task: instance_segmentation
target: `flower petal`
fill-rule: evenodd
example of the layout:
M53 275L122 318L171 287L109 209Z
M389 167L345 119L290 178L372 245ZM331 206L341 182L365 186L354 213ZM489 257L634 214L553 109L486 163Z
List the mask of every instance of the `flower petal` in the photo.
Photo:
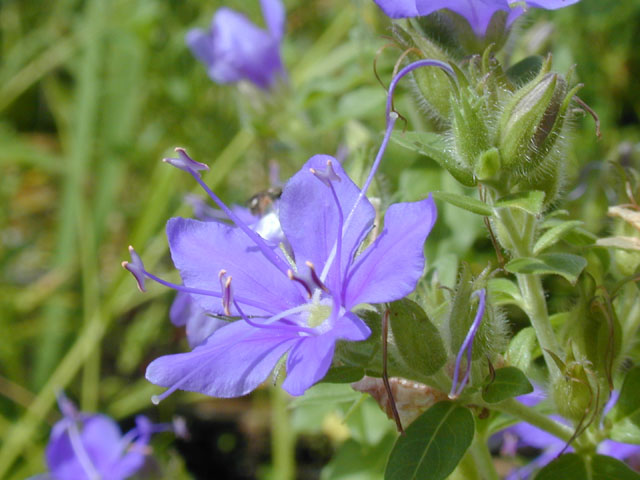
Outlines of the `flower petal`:
M188 341L191 348L194 348L202 343L214 332L228 323L223 320L212 317L199 307L197 303L190 294L182 292L178 292L170 309L169 315L172 323L176 326L186 326L186 332Z
M319 381L325 376L332 362L336 341L340 339L358 341L368 338L371 332L368 326L353 313L349 313L338 319L335 325L325 333L315 336L307 336L298 341L287 357L287 376L282 386L289 394L297 396L302 395L306 390Z
M379 236L362 254L357 257L345 280L344 288L345 308L350 309L360 303L378 303L397 300L413 291L424 270L424 243L437 217L437 211L433 200L430 195L427 199L418 202L393 204L389 207L385 216L384 228Z
M309 260L313 263L319 275L322 271L338 237L339 216L338 207L328 186L311 173L310 168L323 171L327 165L327 161L331 161L335 172L342 180L332 182L345 220L351 211L360 192L359 188L352 181L333 157L326 155L314 155L289 181L284 188L280 203L280 222L285 235L291 246L299 267ZM364 196L359 203L348 226L343 233L341 269L344 272L355 251L372 225L375 214L374 208ZM334 261L327 283L332 290L340 280L335 276L337 262Z
M415 0L374 0L377 5L382 9L385 14L391 18L402 18L418 16L419 15ZM441 9L445 7L437 7Z
M147 368L146 378L154 384L202 393L206 395L223 398L238 397L246 394L258 387L267 377L279 360L295 343L300 337L289 330L285 331L263 328L255 328L242 321L237 321L220 329L203 344L188 353L163 356L153 361Z
M261 0L261 6L265 22L269 31L273 37L279 40L284 36L285 20L285 9L281 0Z
M288 309L305 301L290 280L263 255L245 233L235 227L215 222L202 222L190 219L174 218L167 223L167 234L173 262L180 273L185 286L192 288L220 291L218 276L219 270L226 270L228 276L232 276L232 289L236 298L248 315L268 315ZM219 298L201 295L191 295L199 307L207 312L223 314L222 303ZM274 249L277 255L281 255L278 250Z

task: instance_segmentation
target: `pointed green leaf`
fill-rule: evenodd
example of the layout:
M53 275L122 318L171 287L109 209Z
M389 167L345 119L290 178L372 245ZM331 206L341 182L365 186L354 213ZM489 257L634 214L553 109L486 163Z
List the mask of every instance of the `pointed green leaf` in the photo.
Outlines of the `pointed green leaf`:
M482 391L482 398L489 403L497 403L513 397L533 392L533 387L523 372L515 367L505 367L495 370L495 378L488 377L485 381L486 385Z
M399 437L391 453L385 472L385 480L445 480L461 460L473 439L475 426L473 416L469 410L450 402L440 402L435 405L425 412L408 427L405 435Z
M495 204L495 208L517 208L528 212L534 215L538 215L542 210L544 201L545 193L537 190L530 191L517 193L506 196L498 200Z
M612 457L603 455L594 455L591 460L591 475L592 480L640 480L640 475L632 470L624 463Z
M626 375L623 384L618 400L613 409L612 414L614 422L618 422L623 419L627 418L640 427L640 366L636 366L629 371Z
M563 237L576 228L585 224L581 221L573 220L575 221L564 221L548 230L539 238L534 247L533 252L536 255L542 251L556 243L563 238Z
M364 375L364 369L358 367L346 366L339 366L335 367L332 367L321 381L324 383L352 383L361 379Z
M569 254L552 253L548 254L542 254L535 258L525 257L514 259L505 265L505 269L512 273L541 275L550 274L560 275L574 285L583 269L586 267L587 263L586 259L580 256Z
M526 371L529 369L532 361L536 356L541 354L540 350L537 344L537 339L535 331L532 327L525 327L515 335L509 344L506 354L506 358L509 364Z
M462 209L484 216L489 216L493 213L491 207L479 200L467 196L448 193L449 192L433 192L433 196L437 199L444 201Z
M547 465L536 475L535 480L586 480L590 477L587 476L587 469L583 458L573 452L559 457Z
M423 309L416 302L406 299L391 303L389 321L395 344L402 358L408 367L422 375L431 375L437 372L446 362L447 354L438 329L429 319Z

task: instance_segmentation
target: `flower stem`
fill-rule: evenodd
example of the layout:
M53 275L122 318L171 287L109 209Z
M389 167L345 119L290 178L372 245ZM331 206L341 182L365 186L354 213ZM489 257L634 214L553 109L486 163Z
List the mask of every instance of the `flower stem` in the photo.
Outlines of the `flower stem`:
M487 440L484 436L477 434L476 435L470 449L471 454L481 478L484 480L501 480L495 468L494 462L488 447Z
M534 329L549 371L552 377L557 377L561 373L553 359L552 354L559 355L560 349L558 342L550 322L543 288L540 276L533 274L516 274L518 284L524 303L523 307L529 318ZM533 243L535 232L535 216L527 214L521 229L517 224L510 210L504 208L494 210L496 220L501 223L510 243L514 259L532 256L531 247Z
M291 427L289 413L287 409L288 401L287 395L278 384L270 389L271 397L272 423L271 427L273 478L276 480L291 480L295 478L295 435Z
M488 405L484 405L488 408L497 410L511 415L519 419L543 430L559 438L564 441L569 441L572 437L574 433L572 429L554 420L530 407L524 405L513 399L508 399L498 404Z

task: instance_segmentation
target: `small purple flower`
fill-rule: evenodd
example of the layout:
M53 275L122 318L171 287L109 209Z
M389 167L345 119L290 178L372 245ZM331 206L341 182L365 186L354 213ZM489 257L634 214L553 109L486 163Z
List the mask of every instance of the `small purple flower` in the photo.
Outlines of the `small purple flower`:
M483 36L494 14L499 11L508 12L507 21L507 27L526 10L522 5L526 2L526 6L551 10L558 9L576 3L580 0L529 0L525 2L518 0L373 0L382 9L385 14L392 18L402 18L428 15L440 9L448 9L466 18L476 35Z
M150 450L148 444L152 434L161 431L170 430L168 425L154 425L144 416L136 416L136 427L123 435L115 421L105 415L80 413L69 399L60 393L58 400L63 419L57 422L53 427L48 445L45 453L49 474L35 478L48 478L52 480L89 480L100 479L123 480L132 476L142 467Z
M146 376L151 382L169 388L156 402L178 389L194 391L217 397L234 397L246 394L262 383L285 354L287 375L282 387L293 395L298 395L323 378L330 366L337 340L361 341L370 335L369 327L352 311L359 305L397 300L412 292L423 272L425 260L422 246L436 219L435 205L431 197L419 202L394 204L388 208L381 234L365 249L363 244L373 226L375 211L362 190L357 187L333 157L317 154L285 185L279 204L278 220L290 248L283 249L270 244L236 216L206 185L195 170L185 167L236 225L177 218L168 221L167 230L172 258L182 277L183 286L168 283L136 265L135 273L141 272L146 277L191 295L201 309L208 313L241 318L219 329L192 352L161 357L149 365Z
M196 57L204 63L212 80L222 84L246 80L265 90L271 88L278 77L284 77L285 73L280 53L280 44L284 33L285 11L281 0L261 0L261 6L267 29L263 30L252 23L242 14L227 8L222 8L217 11L213 18L210 30L192 29L187 33L186 42Z

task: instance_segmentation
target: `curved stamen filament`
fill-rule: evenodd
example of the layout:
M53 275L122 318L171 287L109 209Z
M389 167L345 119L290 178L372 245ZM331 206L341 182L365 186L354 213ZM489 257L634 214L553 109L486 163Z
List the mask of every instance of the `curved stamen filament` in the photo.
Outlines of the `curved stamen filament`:
M255 322L248 317L242 310L235 301L233 303L244 321L251 326L255 328L262 329L268 329L277 330L283 332L292 332L296 333L303 332L315 335L317 332L313 329L296 325L285 325L281 324L277 325L274 325L274 322L266 323L261 323Z
M387 125L383 139L368 176L349 213L344 223L343 229L346 230L349 226L359 204L365 196L368 189L371 184L388 145L395 123L398 118L398 114L392 111L393 95L399 81L410 72L418 68L430 66L434 66L440 68L452 77L457 85L457 78L454 70L447 63L432 59L424 59L412 63L403 68L392 80L388 92L386 110ZM334 245L322 273L321 278L325 279L332 262L336 254L337 245Z
M169 282L149 272L145 269L138 270L146 277L166 287L177 291L197 295L208 296L223 299L223 293L209 290L189 287ZM268 312L272 309L272 306L259 302L241 297L237 297L238 301L243 304L261 309ZM129 262L122 262L122 265L126 270Z
M311 299L313 295L312 289L311 288L306 281L299 277L295 275L293 271L290 268L287 272L288 276L289 279L298 283L304 288L307 294L309 299Z
M219 279L221 287L222 293L222 303L224 312L226 316L231 316L230 306L232 300L231 283L232 277L230 276L226 277L226 281L225 278L227 271L223 269L219 273Z
M310 261L306 261L305 263L309 269L312 281L313 281L315 285L326 293L330 293L329 289L328 288L321 280L316 273L314 264Z
M162 394L158 395L153 395L151 398L151 402L155 405L157 405L177 390L182 386L188 381L199 373L204 369L211 366L208 362L202 362L199 366L191 372L185 376L181 378L174 384L166 390Z
M82 442L81 435L78 429L78 427L75 421L70 421L67 430L72 448L77 459L90 480L99 480L101 476L91 460Z
M449 399L455 399L460 395L468 382L470 377L472 362L472 347L475 336L479 328L485 311L486 291L484 289L473 292L472 297L479 297L479 302L477 311L473 322L463 342L457 355L454 370L452 385L449 395ZM462 366L462 358L466 352L466 370L463 379L458 383L459 376Z

